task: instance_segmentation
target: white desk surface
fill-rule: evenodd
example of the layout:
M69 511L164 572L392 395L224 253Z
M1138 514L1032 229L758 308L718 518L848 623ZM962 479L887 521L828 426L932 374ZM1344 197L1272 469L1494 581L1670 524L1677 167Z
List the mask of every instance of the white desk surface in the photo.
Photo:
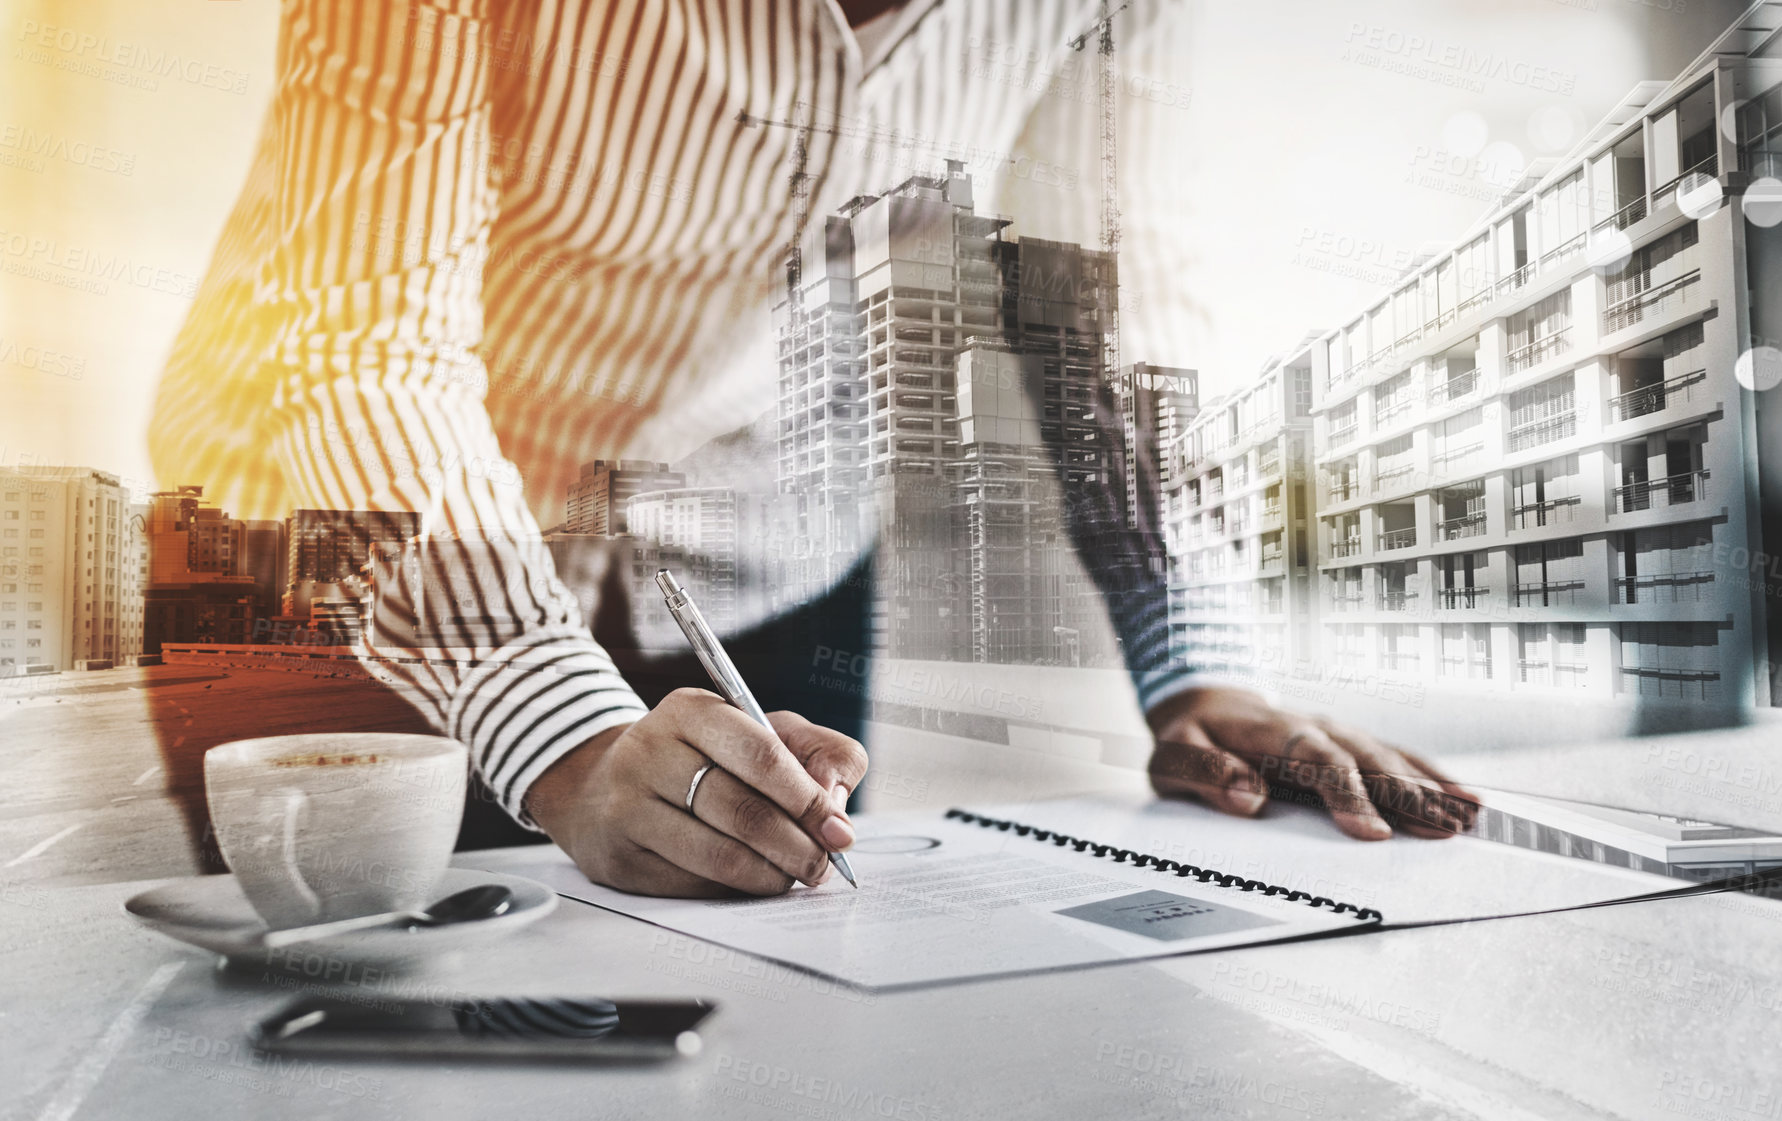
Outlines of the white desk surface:
M1530 1119L1777 1116L1782 1009L1782 904L1742 896L1665 902L1271 948L875 997L760 976L749 960L568 900L550 917L474 959L430 962L420 973L361 984L358 993L696 995L719 1001L701 1056L660 1066L603 1068L321 1059L276 1070L249 1061L242 1028L293 995L259 977L219 973L208 956L134 927L119 905L149 881L64 888L0 882L0 1053L7 1056L0 1115L9 1118L342 1118L535 1117L640 1118L1282 1117ZM1536 776L1553 793L1584 793L1652 805L1764 827L1782 822L1775 808L1736 784L1687 784L1687 767L1640 741L1468 762L1457 771L1510 784ZM1767 765L1775 730L1763 727L1671 738L1663 746L1728 760L1719 769ZM1127 781L1089 763L1001 769L1006 794L1024 796ZM908 735L874 749L887 773L934 774L932 759L953 749L943 738ZM946 786L904 787L885 809L987 796L985 776L965 767ZM972 766L996 769L996 758L977 753ZM504 854L473 858L499 868Z

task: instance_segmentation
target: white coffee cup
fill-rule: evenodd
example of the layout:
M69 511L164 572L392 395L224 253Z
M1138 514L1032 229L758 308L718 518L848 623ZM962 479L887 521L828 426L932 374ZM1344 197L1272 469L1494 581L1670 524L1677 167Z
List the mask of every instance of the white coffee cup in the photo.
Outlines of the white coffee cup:
M253 907L272 929L425 906L447 866L462 816L468 768L466 748L446 737L389 733L324 733L241 740L217 746L204 755L207 800L221 852Z

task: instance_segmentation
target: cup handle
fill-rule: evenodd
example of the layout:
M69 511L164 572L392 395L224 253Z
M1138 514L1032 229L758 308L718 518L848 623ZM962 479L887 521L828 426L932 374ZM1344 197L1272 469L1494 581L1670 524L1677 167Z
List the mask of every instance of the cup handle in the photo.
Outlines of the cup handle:
M302 790L286 788L283 792L286 799L281 829L280 848L280 860L287 883L304 902L312 920L321 911L321 900L303 877L298 863L297 842L300 816L307 805L308 797Z

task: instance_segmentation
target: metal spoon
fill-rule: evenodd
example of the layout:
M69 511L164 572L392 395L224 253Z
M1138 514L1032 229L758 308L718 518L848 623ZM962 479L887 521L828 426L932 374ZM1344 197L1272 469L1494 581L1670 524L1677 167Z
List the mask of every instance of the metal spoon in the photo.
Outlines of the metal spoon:
M506 912L512 907L513 891L504 885L486 884L462 890L437 901L422 911L395 911L356 917L330 922L270 931L263 936L262 943L266 948L277 948L314 939L402 922L411 929L449 925L494 917Z

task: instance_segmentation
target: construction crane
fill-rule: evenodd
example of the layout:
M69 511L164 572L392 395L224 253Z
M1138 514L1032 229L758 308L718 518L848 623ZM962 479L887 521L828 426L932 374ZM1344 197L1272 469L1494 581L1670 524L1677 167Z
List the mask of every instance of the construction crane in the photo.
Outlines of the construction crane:
M1082 52L1094 41L1100 58L1099 93L1099 140L1102 177L1101 218L1101 247L1117 274L1117 256L1121 235L1121 218L1118 199L1117 121L1117 75L1114 62L1113 18L1133 5L1134 0L1124 0L1116 6L1111 6L1111 0L1100 0L1100 10L1096 19L1068 43L1071 50ZM1120 356L1117 294L1107 307L1103 333L1110 378L1118 373Z
M1110 0L1100 0L1098 17L1068 43L1071 50L1084 52L1093 40L1099 57L1099 141L1102 176L1101 217L1101 247L1117 281L1121 222L1118 197L1117 110L1118 81L1114 63L1113 19L1134 3L1126 0L1113 7ZM1120 407L1125 448L1125 513L1129 527L1137 525L1138 503L1135 455L1138 444L1137 417L1138 398L1137 387L1122 383L1118 290L1110 291L1101 326L1105 359L1105 383L1114 389Z

